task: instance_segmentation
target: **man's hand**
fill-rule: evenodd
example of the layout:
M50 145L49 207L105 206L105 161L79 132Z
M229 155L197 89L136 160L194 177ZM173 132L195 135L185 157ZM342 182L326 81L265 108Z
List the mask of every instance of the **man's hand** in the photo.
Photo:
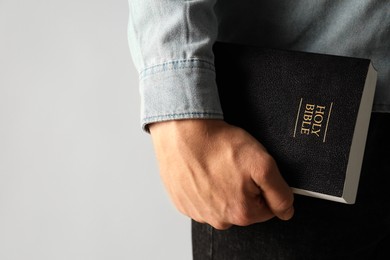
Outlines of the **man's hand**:
M290 219L294 213L292 192L281 176L275 162L262 145L243 129L228 124L222 120L190 119L188 120L176 120L151 124L150 130L159 163L161 176L171 198L178 210L196 221L209 224L218 229L226 229L233 225L244 226L268 220L276 216L281 219L286 220Z

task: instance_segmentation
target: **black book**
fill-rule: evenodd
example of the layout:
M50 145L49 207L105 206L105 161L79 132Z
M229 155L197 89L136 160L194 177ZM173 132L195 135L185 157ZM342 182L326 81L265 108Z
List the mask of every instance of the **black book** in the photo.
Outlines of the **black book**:
M220 98L225 120L229 123L243 128L263 144L275 159L283 176L295 193L320 198L351 204L355 203L374 95L377 74L370 61L365 59L301 52L270 49L217 42L214 46L216 77Z

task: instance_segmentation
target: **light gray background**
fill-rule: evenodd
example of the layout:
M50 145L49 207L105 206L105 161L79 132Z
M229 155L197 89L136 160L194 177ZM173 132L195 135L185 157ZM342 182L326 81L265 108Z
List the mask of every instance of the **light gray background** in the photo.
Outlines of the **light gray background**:
M128 4L126 0L0 0L0 260L114 259L191 259L190 221L175 210L161 183L149 136L141 131L139 125L139 104L137 74L132 64L127 44Z

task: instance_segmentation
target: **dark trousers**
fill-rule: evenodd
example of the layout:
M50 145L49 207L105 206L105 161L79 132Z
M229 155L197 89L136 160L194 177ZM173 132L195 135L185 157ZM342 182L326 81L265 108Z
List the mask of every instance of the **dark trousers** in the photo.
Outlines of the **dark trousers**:
M244 260L257 259L273 260L282 259L312 260L319 259L355 259L390 259L390 114L382 113L373 113L371 119L356 204L349 205L302 196L295 195L295 216L289 221L282 221L275 218L269 221L245 227L234 226L227 230L217 230L206 224L202 224L192 221L192 232L193 256L195 260L227 260L240 259Z

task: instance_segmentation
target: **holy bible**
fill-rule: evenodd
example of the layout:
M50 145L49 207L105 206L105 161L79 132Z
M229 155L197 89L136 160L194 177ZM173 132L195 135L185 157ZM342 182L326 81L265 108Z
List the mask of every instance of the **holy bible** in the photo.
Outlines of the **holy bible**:
M377 74L370 61L365 59L301 52L270 49L217 42L214 46L216 77L220 99L225 121L246 130L264 145L277 162L280 172L295 193L350 204L355 203L374 95Z

